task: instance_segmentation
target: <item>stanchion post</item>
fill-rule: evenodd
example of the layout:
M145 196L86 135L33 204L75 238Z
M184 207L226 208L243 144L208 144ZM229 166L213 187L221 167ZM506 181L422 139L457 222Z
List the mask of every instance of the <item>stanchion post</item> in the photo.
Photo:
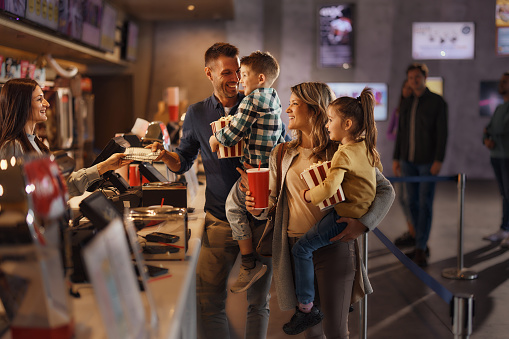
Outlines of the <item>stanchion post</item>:
M468 339L472 333L472 327L474 312L474 300L473 295L465 294L461 294L454 296L451 307L452 325L452 330L455 339Z
M461 172L458 176L458 199L459 211L458 234L458 243L457 264L457 268L447 268L442 271L442 276L449 279L470 280L477 279L478 276L476 272L470 270L464 269L463 256L463 237L464 229L463 231L464 211L465 181L465 174Z
M360 313L359 311L360 318L359 325L360 323L359 339L367 339L367 296L366 294L360 302ZM367 275L368 271L368 234L364 233L362 236L362 250L363 254L362 256L363 264L365 268Z

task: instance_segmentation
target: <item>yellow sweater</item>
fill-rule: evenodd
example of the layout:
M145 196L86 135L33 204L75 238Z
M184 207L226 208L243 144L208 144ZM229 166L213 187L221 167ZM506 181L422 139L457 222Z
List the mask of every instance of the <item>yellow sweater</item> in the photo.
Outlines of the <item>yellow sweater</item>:
M333 195L341 184L346 200L340 203L335 205L335 209L341 217L359 218L365 214L374 199L376 191L376 173L368 158L366 146L364 140L353 144L340 145L334 155L331 162L331 167L327 174L327 178L319 185L310 189L309 194L312 203L316 205ZM382 166L379 162L375 164L382 173Z

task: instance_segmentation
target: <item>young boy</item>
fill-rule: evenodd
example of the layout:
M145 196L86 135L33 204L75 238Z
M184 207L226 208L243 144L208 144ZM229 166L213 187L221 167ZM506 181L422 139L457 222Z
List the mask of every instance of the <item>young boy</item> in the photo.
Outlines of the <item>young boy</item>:
M281 119L281 104L275 89L270 88L279 75L279 66L275 58L267 52L256 51L240 60L240 69L241 77L240 82L243 86L245 95L229 125L213 134L209 140L212 151L217 151L219 144L230 147L238 143L241 139L245 139L242 161L254 166L268 167L270 152L276 144L284 141L283 134L283 125ZM253 248L251 231L245 206L245 193L239 189L240 178L230 192L226 202L226 215L232 229L233 239L238 241L242 259L239 277L230 290L234 293L239 293L245 291L266 272L267 266L257 261Z

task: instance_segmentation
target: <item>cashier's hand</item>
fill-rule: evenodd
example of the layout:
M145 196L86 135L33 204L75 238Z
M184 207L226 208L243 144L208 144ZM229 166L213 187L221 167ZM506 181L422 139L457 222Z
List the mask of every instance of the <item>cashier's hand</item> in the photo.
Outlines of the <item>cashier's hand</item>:
M244 170L238 167L236 169L241 175L241 180L239 184L239 187L241 191L246 193L249 189L249 186L247 174ZM252 166L246 162L244 162L244 168L249 169L254 167Z
M219 142L215 136L214 133L209 139L209 144L212 152L217 152L219 148L220 143Z
M334 237L329 240L332 242L339 241L344 242L348 242L357 238L369 229L361 223L358 219L342 217L335 222L339 223L343 222L347 223L347 227L341 233Z
M97 168L99 173L99 175L101 175L111 170L115 170L131 163L133 161L124 159L126 155L122 153L116 153L114 154L104 161L97 164Z

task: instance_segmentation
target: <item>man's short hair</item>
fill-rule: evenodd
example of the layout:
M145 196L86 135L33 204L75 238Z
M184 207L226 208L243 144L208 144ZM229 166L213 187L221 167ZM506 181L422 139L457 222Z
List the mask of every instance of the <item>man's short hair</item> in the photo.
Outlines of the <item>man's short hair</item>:
M270 87L272 85L279 75L280 70L279 65L276 59L268 52L255 51L248 56L242 57L240 61L241 67L242 65L250 67L252 71L258 74L264 74L267 82Z
M205 66L208 67L210 63L216 60L220 57L223 56L231 58L236 58L239 54L238 48L230 44L226 43L219 42L211 46L205 53Z
M418 69L427 79L429 71L427 67L424 63L413 63L407 67L407 75L410 70Z

